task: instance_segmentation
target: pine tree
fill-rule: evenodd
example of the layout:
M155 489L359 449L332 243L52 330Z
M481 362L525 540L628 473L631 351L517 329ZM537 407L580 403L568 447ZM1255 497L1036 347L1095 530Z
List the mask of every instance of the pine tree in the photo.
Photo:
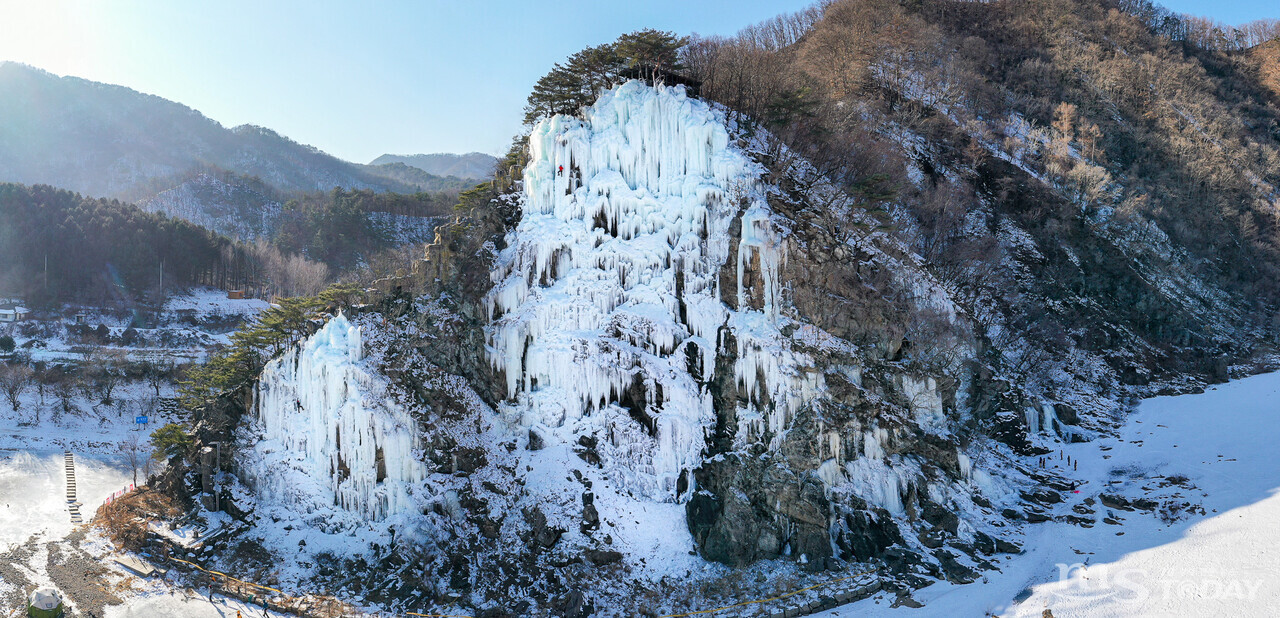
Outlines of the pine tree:
M643 77L653 83L664 73L681 71L685 68L680 64L679 52L689 41L684 37L677 37L674 33L649 29L645 29L622 35L614 44L617 55L623 58L629 68L637 69Z
M593 104L600 92L622 81L629 71L653 84L663 73L682 71L678 53L688 40L669 32L646 29L622 35L613 43L583 49L569 57L563 65L556 63L550 72L536 83L525 108L525 122L531 124L555 114L576 114L581 108Z

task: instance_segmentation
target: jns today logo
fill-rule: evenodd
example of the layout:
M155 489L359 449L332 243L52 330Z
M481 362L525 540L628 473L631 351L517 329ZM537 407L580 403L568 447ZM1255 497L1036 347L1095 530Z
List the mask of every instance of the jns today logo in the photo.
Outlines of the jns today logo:
M1258 578L1224 577L1222 573L1188 573L1154 576L1145 569L1123 569L1105 565L1089 565L1082 563L1058 563L1059 580L1063 585L1052 591L1055 596L1074 600L1109 599L1114 601L1139 603L1157 599L1192 599L1255 600L1266 579Z

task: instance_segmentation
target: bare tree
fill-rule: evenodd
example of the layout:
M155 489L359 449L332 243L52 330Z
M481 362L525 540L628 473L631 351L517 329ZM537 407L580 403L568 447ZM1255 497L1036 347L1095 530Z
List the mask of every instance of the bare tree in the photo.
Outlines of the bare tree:
M141 367L141 372L148 385L152 387L155 393L156 398L161 397L161 388L172 375L175 367L173 361L166 361L162 363L151 361L145 361Z
M327 264L309 260L300 255L287 255L261 238L250 250L256 261L262 265L266 278L271 284L271 292L280 296L292 296L311 295L320 292L331 277Z
M56 413L65 414L70 414L77 411L74 401L78 385L78 380L75 374L67 373L63 373L58 380L53 383L53 391L59 402L59 406Z
M908 19L898 3L885 0L840 0L827 7L821 20L814 26L800 46L798 59L802 68L821 82L835 98L840 99L857 91L866 85L873 76L872 66L880 60L889 48L904 45L909 36L912 26L921 26Z
M299 255L293 255L289 260L287 266L287 280L292 288L292 296L313 295L322 290L329 278L329 270L327 265L323 263L310 261Z
M120 443L120 448L126 459L129 463L133 472L133 483L134 487L138 487L138 468L143 459L149 459L144 451L139 431L134 431L129 433L128 438Z
M46 393L52 384L53 372L42 362L36 362L34 369L34 374L33 381L38 393L40 405L44 405Z
M123 352L115 350L107 351L96 349L86 353L86 370L87 374L82 386L87 396L106 406L112 406L115 392L125 379L124 365L125 357Z
M18 364L5 364L0 370L0 387L15 413L19 410L21 396L31 384L33 377L33 372L29 366ZM38 410L37 412L37 423L38 421Z

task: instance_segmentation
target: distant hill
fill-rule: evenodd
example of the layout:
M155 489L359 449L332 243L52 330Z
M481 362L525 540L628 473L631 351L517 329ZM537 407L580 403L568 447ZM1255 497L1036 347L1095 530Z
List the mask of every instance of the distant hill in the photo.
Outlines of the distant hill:
M420 183L406 184L364 166L338 159L310 146L299 144L267 128L245 125L229 129L184 105L122 87L71 77L60 77L23 64L0 62L0 181L52 185L91 195L143 201L172 186L157 187L155 180L187 175L194 170L213 167L258 179L284 192L329 190L336 186L379 191L416 192Z
M459 178L481 180L490 178L498 161L494 156L477 152L465 154L438 153L432 154L398 155L385 154L372 161L370 165L378 166L387 164L400 163L416 168L437 176L454 176Z
M382 164L371 164L363 167L371 173L390 180L425 191L458 191L468 189L477 184L477 178L471 177L461 177L452 175L442 176L429 173L420 168L398 162Z
M252 239L262 236L270 237L276 229L284 198L270 186L258 179L216 169L200 169L176 177L166 178L164 183L157 182L156 188L167 187L136 203L139 207L150 212L158 212L194 223L231 238Z
M141 209L194 223L229 238L249 241L263 239L287 253L306 255L339 270L350 267L378 251L401 245L429 241L438 218L451 213L457 200L457 189L424 191L407 194L366 190L337 190L284 194L257 179L214 168L207 168L156 182L156 187L167 187L137 204ZM436 184L452 182L470 186L468 182L455 178L443 179L406 167Z

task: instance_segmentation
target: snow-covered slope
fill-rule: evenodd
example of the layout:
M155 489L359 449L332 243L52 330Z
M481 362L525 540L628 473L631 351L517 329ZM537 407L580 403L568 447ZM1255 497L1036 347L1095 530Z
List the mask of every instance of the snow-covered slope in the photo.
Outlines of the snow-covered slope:
M161 212L172 217L186 220L228 237L248 240L270 235L276 230L282 205L277 199L264 193L261 183L247 182L230 174L219 175L200 173L139 203L139 207L151 212Z
M1084 483L1054 511L1080 520L1048 522L1028 527L1024 554L1006 558L982 582L961 586L940 583L915 593L923 609L889 608L883 597L836 609L820 616L964 616L991 615L1039 618L1047 608L1056 616L1260 616L1280 613L1280 532L1280 450L1280 373L1269 373L1221 385L1203 393L1146 400L1114 437L1064 446L1050 457L1049 468L1078 476Z

